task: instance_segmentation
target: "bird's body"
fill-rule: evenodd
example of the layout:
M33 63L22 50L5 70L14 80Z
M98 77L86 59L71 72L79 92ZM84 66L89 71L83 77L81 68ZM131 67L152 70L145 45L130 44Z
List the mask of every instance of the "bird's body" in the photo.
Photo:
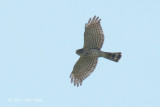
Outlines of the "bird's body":
M121 57L121 53L120 52L116 53L105 52L95 49L80 49L76 51L77 55L78 55L82 57L92 57L90 58L102 57L106 58L110 60L112 60L116 62L118 62L119 58Z
M101 48L103 44L104 38L103 30L102 29L100 23L101 19L100 21L99 17L94 16L92 20L91 21L91 17L88 22L85 26L84 39L84 44L83 48L76 51L76 52L80 57L79 59L74 66L73 70L70 76L71 78L71 82L74 82L74 86L75 85L79 86L79 84L82 85L82 81L90 75L94 70L96 66L98 61L98 57L103 57L113 61L118 62L118 61L121 57L121 53L119 52L116 53L106 52L101 51Z
M95 49L80 49L76 52L79 56L84 57L102 57L103 52L99 50Z

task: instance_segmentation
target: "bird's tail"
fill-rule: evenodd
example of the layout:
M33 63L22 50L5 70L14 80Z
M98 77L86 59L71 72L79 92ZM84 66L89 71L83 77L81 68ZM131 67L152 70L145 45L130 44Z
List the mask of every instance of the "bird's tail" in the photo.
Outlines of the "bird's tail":
M103 52L103 57L113 61L118 62L121 57L121 52L113 53L107 52Z

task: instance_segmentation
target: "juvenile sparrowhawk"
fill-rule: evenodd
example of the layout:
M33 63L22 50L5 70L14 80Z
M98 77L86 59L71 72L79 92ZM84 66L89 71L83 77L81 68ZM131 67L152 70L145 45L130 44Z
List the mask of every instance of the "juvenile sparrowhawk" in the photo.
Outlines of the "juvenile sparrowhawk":
M84 45L82 49L80 49L76 50L76 55L77 53L80 57L79 59L74 66L73 70L70 76L71 78L71 83L74 82L74 86L77 85L77 86L82 85L82 81L88 77L94 70L97 64L98 58L99 57L103 57L113 61L118 62L118 61L121 57L121 52L112 53L110 52L105 52L101 51L101 48L103 44L104 38L104 36L102 28L100 24L101 19L99 19L99 17L94 16L91 20L91 17L88 22L88 23L85 24L84 41Z

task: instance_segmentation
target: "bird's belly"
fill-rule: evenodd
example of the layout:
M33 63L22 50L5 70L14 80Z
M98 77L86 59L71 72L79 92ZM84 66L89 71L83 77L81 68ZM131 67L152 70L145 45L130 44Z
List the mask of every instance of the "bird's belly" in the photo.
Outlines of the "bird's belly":
M102 56L102 52L100 50L92 49L88 51L86 55L86 56L91 57L101 57Z

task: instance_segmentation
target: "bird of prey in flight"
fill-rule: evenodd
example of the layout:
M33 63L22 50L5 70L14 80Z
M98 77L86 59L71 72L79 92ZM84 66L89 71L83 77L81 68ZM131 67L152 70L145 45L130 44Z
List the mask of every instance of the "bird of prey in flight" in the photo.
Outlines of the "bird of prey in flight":
M80 57L74 66L73 70L70 76L71 80L71 84L73 82L75 87L76 84L78 88L79 85L82 85L83 80L87 78L94 70L97 64L98 58L99 57L103 57L110 60L117 62L118 62L121 57L121 52L113 52L115 53L109 52L105 52L101 51L101 48L103 44L104 38L104 36L102 28L100 23L101 19L99 19L99 17L94 16L91 20L91 17L88 22L88 23L85 24L84 41L84 45L82 49L80 49L76 50L76 55L77 53Z

